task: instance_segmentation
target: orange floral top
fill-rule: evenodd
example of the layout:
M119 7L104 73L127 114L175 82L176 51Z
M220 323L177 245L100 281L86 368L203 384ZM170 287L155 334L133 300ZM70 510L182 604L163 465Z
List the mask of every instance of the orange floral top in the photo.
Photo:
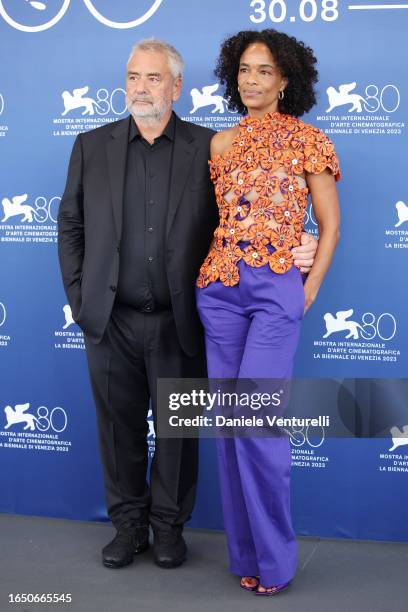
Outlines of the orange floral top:
M337 181L340 177L339 163L332 142L322 131L292 116L275 112L266 114L262 120L246 116L239 122L239 129L230 149L222 155L217 155L209 164L219 210L220 222L215 232L209 252L199 271L197 286L202 288L217 280L228 286L236 285L239 281L238 261L243 260L252 267L268 265L275 273L282 274L288 271L293 265L292 247L299 245L304 225L304 216L309 194L304 172L319 173L328 167Z

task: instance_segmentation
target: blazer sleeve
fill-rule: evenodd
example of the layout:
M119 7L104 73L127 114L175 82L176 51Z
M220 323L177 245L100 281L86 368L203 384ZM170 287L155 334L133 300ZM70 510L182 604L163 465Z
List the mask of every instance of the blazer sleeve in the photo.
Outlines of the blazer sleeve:
M58 253L63 283L74 320L78 315L81 304L81 290L82 270L84 255L84 222L83 199L83 184L82 180L83 168L83 156L81 135L77 135L71 155L65 189L60 204L58 216Z

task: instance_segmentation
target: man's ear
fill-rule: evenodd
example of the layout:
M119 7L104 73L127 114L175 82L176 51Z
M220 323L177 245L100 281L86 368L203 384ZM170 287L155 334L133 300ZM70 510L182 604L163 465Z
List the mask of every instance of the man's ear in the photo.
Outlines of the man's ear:
M178 100L180 98L182 87L182 79L181 77L177 77L179 78L175 79L173 87L173 100L174 102Z

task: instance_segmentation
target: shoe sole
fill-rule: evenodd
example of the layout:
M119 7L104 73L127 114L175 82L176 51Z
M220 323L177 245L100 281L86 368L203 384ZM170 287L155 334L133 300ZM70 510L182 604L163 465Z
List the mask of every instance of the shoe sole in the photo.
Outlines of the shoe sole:
M157 566L164 569L170 569L178 567L184 563L186 559L186 556L183 556L183 557L176 560L170 561L159 561L155 559L154 561Z
M146 551L149 547L149 543L146 544L136 549L135 549L134 553L123 561L121 562L102 561L103 565L108 568L113 569L124 567L132 563L133 563L134 557Z

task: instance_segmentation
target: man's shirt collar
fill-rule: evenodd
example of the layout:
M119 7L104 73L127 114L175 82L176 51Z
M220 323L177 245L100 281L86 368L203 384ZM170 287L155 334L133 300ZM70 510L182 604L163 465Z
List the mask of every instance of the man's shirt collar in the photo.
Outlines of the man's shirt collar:
M173 111L169 120L161 135L156 138L155 142L160 138L165 137L172 142L174 140L175 124L175 115ZM135 139L143 139L139 129L133 117L132 116L130 122L129 139L129 143Z

